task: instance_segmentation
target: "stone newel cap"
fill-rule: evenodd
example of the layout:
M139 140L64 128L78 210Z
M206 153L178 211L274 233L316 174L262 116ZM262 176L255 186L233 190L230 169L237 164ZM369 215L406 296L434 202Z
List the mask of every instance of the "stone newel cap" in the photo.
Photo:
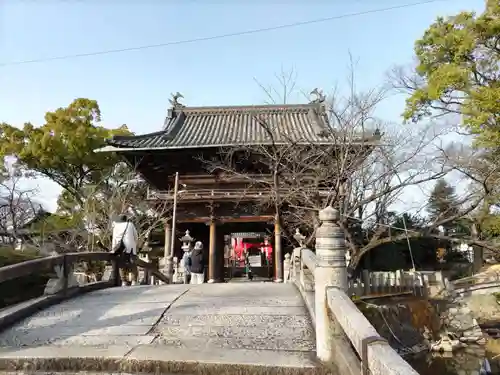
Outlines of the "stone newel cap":
M319 212L319 219L324 222L326 221L330 221L330 222L339 220L340 216L339 211L331 206L329 206Z

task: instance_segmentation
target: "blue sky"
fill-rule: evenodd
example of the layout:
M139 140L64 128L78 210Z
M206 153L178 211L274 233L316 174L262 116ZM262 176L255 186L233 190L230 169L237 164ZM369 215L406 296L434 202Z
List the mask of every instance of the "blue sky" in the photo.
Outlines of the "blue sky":
M309 25L235 37L113 54L28 64L0 66L0 120L19 126L26 121L41 124L45 111L69 104L76 97L86 97L98 100L103 114L103 125L111 127L126 123L136 134L161 130L171 92L180 91L185 97L183 103L189 105L230 105L263 103L267 98L254 79L265 85L276 84L275 73L293 70L297 75L297 88L308 92L316 86L328 91L337 83L344 83L349 64L349 52L357 59L356 76L360 87L370 88L383 82L388 69L395 64L404 64L411 61L414 42L438 15L451 15L463 10L483 10L483 0L453 0L340 19ZM0 4L0 64L21 61L192 39L336 16L416 2L411 0L256 0L252 1L126 0L38 0L2 0ZM378 116L391 121L399 121L405 98L392 96L378 111ZM52 184L41 183L41 195L53 204L58 192ZM303 97L297 93L296 101L304 101Z

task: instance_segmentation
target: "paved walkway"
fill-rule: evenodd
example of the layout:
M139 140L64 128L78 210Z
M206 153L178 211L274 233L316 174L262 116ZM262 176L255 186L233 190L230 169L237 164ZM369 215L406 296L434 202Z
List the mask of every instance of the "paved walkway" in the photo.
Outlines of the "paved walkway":
M107 289L82 296L44 310L0 334L0 359L28 357L41 358L107 358L137 360L181 361L226 364L247 364L301 367L314 367L314 333L300 294L292 284L254 283L228 283L223 284L143 286Z

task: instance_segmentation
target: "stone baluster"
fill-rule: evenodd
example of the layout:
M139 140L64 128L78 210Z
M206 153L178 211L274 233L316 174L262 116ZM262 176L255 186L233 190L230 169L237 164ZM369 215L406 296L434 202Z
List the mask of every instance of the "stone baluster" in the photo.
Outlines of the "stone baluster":
M305 249L305 241L306 237L300 232L299 228L296 228L296 231L293 237L298 243L299 247L298 247L293 250L291 264L292 268L290 272L291 272L291 279L298 280L300 274L301 266L301 252L304 247Z
M362 273L363 291L363 295L369 295L371 290L371 275L369 271L370 270L363 270Z
M305 266L302 259L301 258L300 262L299 281L302 288L305 292L314 292L315 290L315 284L313 271L312 271Z
M166 275L169 281L169 283L173 283L173 258L170 254L166 259L166 268L165 266Z
M184 283L185 277L184 278L185 272L184 258L181 258L179 261L179 268L178 266L179 274L179 283Z
M397 292L404 291L404 283L403 281L404 279L402 270L397 270L396 273L396 283L397 289L395 290L399 291Z
M315 285L316 341L317 355L319 359L326 362L331 360L334 347L335 340L343 337L343 331L338 323L330 319L328 311L328 304L326 298L326 290L330 287L336 287L347 293L347 275L345 255L345 247L344 233L336 222L340 219L339 210L332 207L327 207L319 212L319 218L322 223L316 232L316 256Z
M171 283L177 283L179 282L178 278L179 268L179 264L178 259L177 257L173 257L173 282Z
M67 289L75 287L79 285L75 275L73 265L68 262L64 255L64 260L62 265L58 265L54 266L54 270L57 278L52 278L48 280L44 292L45 295L49 295L58 293L62 291L66 291ZM52 254L52 256L57 256L57 254Z
M291 282L290 278L291 266L291 262L290 258L291 258L289 253L287 253L286 252L285 257L283 264L284 279L284 283L287 283Z

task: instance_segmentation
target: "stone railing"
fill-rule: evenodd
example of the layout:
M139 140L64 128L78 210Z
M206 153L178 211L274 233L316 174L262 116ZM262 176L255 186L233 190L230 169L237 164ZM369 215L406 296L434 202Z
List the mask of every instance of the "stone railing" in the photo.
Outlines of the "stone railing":
M394 272L378 272L380 271L370 272L365 269L359 279L350 279L348 282L348 295L357 297L370 296L379 296L397 294L411 294L417 296L426 296L429 291L429 275L421 272L398 270Z
M411 294L417 296L427 296L432 293L433 286L442 286L433 279L436 279L436 272L416 272L399 270L394 272L381 272L377 271L373 272L363 271L361 279L348 279L348 285L347 294L352 297L382 297L390 295L407 294ZM284 280L296 280L301 282L300 286L306 290L314 291L314 282L313 275L315 268L316 256L312 250L305 248L298 248L293 251L297 254L293 258L288 254L285 255L285 259L284 266L285 274L290 276Z
M316 254L305 248L295 249L292 255L286 254L284 268L286 281L295 283L302 294L315 326L317 355L320 360L327 363L334 363L345 374L402 375L418 375L415 370L389 346L354 303L348 293L348 282L346 268L344 234L336 223L339 218L338 210L328 207L320 212L319 217L322 223L316 233Z
M27 301L18 301L19 303L4 308L0 313L0 330L16 322L29 316L39 310L58 303L64 300L87 292L120 285L121 281L119 275L119 258L115 254L108 252L84 252L80 253L70 253L46 257L22 262L0 268L0 283L8 282L38 275L47 275L48 281L43 292L39 296ZM105 273L89 278L86 272L77 271L78 264L84 262L88 264L98 262L111 263L111 272L106 275ZM169 282L168 278L160 272L151 264L137 258L137 265L142 268L146 268L153 274L165 282Z

